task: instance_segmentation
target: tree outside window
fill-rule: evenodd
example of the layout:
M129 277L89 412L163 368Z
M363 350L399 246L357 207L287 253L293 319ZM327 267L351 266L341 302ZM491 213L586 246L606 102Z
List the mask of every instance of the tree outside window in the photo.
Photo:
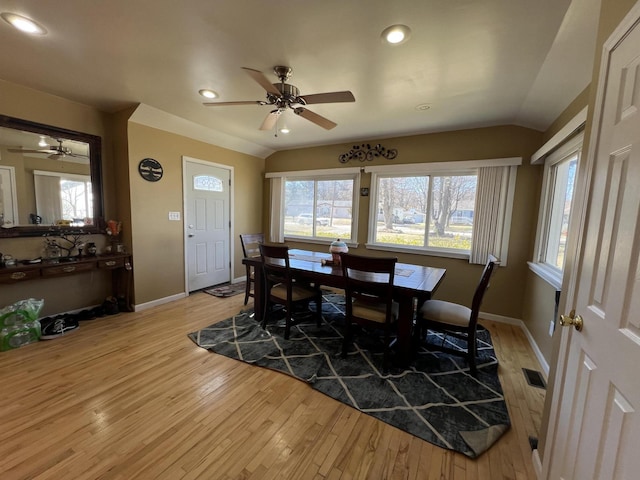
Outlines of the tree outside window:
M433 176L425 175L421 176L381 176L377 178L377 193L378 213L375 234L375 243L470 251L471 245L477 175L443 175ZM458 222L459 218L464 218L464 222Z

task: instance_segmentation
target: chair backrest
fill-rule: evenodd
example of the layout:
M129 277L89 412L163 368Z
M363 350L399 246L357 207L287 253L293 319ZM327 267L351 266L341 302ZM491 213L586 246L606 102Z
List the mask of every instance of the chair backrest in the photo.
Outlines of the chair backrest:
M471 322L476 322L477 320L480 308L484 295L488 289L490 284L490 279L496 265L500 263L498 259L493 255L489 255L481 276L479 283L474 294L471 310L472 310L471 317Z
M368 301L372 303L385 303L387 310L387 321L391 318L393 294L393 287L397 258L381 258L361 256L347 253L341 253L341 262L343 274L345 281L345 291L347 315L352 315L351 307L352 299L358 299L358 301Z
M262 260L263 268L268 288L277 283L281 283L285 284L290 288L292 283L289 260L289 247L286 245L268 245L260 243L259 246L260 255Z
M259 244L264 243L264 234L260 233L255 234L241 234L239 235L243 252L245 258L257 257L260 256Z

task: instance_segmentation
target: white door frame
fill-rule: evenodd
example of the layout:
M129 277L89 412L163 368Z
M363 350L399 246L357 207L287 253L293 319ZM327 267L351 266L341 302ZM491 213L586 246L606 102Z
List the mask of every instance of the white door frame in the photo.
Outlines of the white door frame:
M185 218L187 207L187 200L186 196L188 187L186 183L188 181L186 173L186 166L187 162L200 164L228 170L230 177L229 195L230 233L229 243L230 265L230 281L233 282L234 276L234 240L235 236L234 231L234 187L235 183L234 178L234 167L209 161L194 158L187 156L182 156L183 195L183 245L184 257L183 261L184 271L184 290L186 295L189 296L188 267L187 230Z
M572 216L569 237L567 244L574 251L568 251L565 272L570 274L564 276L558 312L566 313L576 304L577 283L580 277L579 260L582 256L584 237L588 212L591 179L598 147L595 142L598 138L602 114L602 108L606 87L606 79L609 71L612 51L640 19L640 0L632 8L603 45L592 121L585 165L576 184L575 212ZM533 462L539 479L549 479L552 458L555 452L555 440L558 432L559 416L564 389L564 381L569 355L570 339L574 331L570 328L560 328L558 334L560 338L553 353L558 353L554 366L553 359L549 382L552 387L545 410L549 410L544 439L544 453L542 463L537 449L533 451Z

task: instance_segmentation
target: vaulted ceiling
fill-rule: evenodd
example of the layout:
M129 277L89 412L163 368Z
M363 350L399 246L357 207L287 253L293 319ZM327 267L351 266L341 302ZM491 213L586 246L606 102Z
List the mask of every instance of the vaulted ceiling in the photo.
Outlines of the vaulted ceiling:
M43 2L39 0L26 0L18 2L0 2L0 10L24 15L42 24L49 32L43 36L28 36L0 21L0 78L113 112L138 103L147 106L144 117L173 118L236 139L265 152L308 146L513 123L543 131L591 81L600 0L321 0L251 0L219 1L131 0ZM205 107L205 101L266 100L265 90L242 67L259 70L273 83L279 82L272 70L275 65L291 66L294 72L288 82L305 94L350 90L356 102L307 105L307 109L338 124L329 131L289 110L278 117L277 128L285 125L292 131L276 135L276 129L258 129L273 106L251 105ZM391 24L404 24L412 30L408 42L391 46L381 40L381 32ZM219 94L216 100L204 100L197 91L208 88Z

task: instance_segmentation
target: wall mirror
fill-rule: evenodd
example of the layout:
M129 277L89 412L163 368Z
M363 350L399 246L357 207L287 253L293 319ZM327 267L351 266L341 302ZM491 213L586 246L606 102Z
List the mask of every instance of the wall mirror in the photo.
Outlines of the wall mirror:
M103 233L103 212L101 170L101 137L0 115L0 237L33 236L79 231L86 233Z

